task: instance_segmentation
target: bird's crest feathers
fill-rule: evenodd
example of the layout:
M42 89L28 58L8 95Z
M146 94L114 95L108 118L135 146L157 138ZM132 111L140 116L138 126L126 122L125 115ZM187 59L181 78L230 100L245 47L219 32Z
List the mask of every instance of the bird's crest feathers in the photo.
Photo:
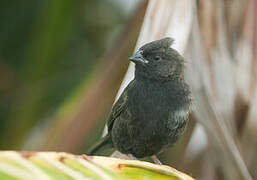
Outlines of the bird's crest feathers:
M163 48L166 49L170 48L171 44L172 45L174 41L175 40L169 37L164 38L159 40L153 41L149 43L146 44L139 49L145 52L146 51L151 51L157 49Z

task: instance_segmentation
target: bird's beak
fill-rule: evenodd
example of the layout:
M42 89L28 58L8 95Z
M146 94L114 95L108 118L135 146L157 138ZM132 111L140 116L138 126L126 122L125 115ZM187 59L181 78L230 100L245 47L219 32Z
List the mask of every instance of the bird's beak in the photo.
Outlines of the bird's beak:
M129 57L129 60L137 64L138 63L140 63L144 65L148 63L148 61L143 57L142 52L143 51L137 51L137 52L133 54L133 55Z

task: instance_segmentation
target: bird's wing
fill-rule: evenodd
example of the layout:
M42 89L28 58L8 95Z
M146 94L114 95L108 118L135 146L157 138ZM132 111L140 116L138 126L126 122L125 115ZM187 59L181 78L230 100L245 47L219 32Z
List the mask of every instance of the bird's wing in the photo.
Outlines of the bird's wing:
M128 100L128 94L127 96L128 89L132 87L133 85L134 80L132 81L131 81L127 87L126 87L117 101L114 105L111 112L107 122L108 132L110 132L113 126L114 122L117 118L124 110L125 108L126 110L126 106L128 101L127 98Z

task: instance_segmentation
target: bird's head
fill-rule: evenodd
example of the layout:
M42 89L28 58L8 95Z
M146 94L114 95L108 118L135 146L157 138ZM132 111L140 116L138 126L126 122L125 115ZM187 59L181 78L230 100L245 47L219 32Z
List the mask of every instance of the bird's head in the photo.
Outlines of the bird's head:
M141 47L135 54L128 58L130 60L136 64L136 69L135 76L137 77L141 77L150 79L161 80L178 80L182 78L183 78L184 72L183 74L184 66L184 60L182 56L175 50L170 47L172 44L174 40L171 38L166 38L158 40L146 44Z

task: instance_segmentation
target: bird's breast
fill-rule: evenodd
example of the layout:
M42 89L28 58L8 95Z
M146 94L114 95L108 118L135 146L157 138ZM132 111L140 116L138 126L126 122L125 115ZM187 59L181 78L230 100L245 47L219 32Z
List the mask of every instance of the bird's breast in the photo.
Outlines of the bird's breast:
M183 108L182 102L181 104L182 99L179 94L180 93L175 93L176 89L166 85L160 83L140 82L136 82L135 87L128 92L128 103L130 108L129 110L132 116L134 121L158 121L162 119L167 119L171 114L179 109Z
M112 139L115 147L123 153L130 153L137 157L149 156L157 153L164 147L174 143L182 133L185 127L187 121L188 113L189 100L187 100L187 94L183 92L183 88L178 88L180 87L171 85L152 82L144 82L133 81L133 83L127 91L126 103L126 107L124 110L116 120L112 130Z

